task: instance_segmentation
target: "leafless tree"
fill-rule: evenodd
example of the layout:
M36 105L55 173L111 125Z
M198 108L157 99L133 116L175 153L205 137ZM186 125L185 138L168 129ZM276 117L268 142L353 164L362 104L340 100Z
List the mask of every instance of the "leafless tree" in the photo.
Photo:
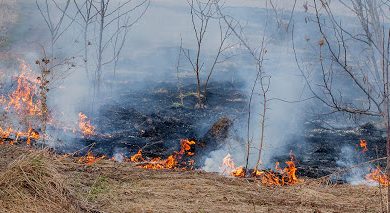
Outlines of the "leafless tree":
M196 77L197 91L196 89L197 103L196 108L204 108L205 104L204 102L207 97L207 90L209 82L217 65L229 59L232 56L224 55L228 50L236 44L228 44L227 40L232 34L230 27L224 27L223 19L217 15L216 5L219 3L219 0L208 0L204 2L200 0L190 0L192 1L187 1L190 7L191 18L193 30L196 40L195 55L191 54L189 49L183 49L183 53L184 55L191 65ZM210 22L214 21L214 20L218 22L220 37L218 48L211 65L206 67L205 62L203 59L204 56L206 35ZM202 81L202 73L206 72L206 79Z
M180 106L184 106L184 100L183 87L183 83L182 83L180 74L181 64L180 65L182 55L183 45L183 41L181 37L180 44L177 63L176 66L176 71L177 83L177 87L179 94L178 98L180 99Z
M293 15L295 11L297 3L297 0L294 0L294 1L291 11L283 9L283 8L278 5L278 3L281 3L274 0L269 0L269 4L271 7L274 14L274 17L277 24L279 28L284 28L284 30L289 31L289 28L290 30L293 19ZM290 13L288 21L284 20L284 18L282 18L286 16L285 12L286 13ZM284 3L284 1L280 1L283 3Z
M249 160L252 147L251 131L252 109L253 100L255 94L261 94L261 103L262 111L260 114L260 139L258 149L258 156L254 170L258 170L261 163L261 158L262 154L263 146L265 142L265 129L267 116L268 104L269 99L268 95L270 87L270 76L265 73L263 64L265 56L267 52L266 45L266 39L265 34L262 35L261 40L259 45L251 45L246 37L242 27L239 22L232 17L224 14L220 5L217 3L217 10L223 21L227 24L229 28L232 32L238 39L240 43L253 59L254 63L256 67L256 76L252 86L248 104L247 134L246 150L245 161L245 169L248 169L249 164ZM268 18L268 14L267 17L264 33L267 28ZM260 85L260 92L256 92L258 87Z
M92 0L84 0L81 2L74 0L74 3L77 9L77 10L81 17L82 21L83 34L84 50L84 64L86 73L88 78L89 78L89 63L88 65L89 59L89 46L92 45L91 41L88 39L90 39L89 30L91 24L95 21L96 21L96 17L98 14L94 7L94 1Z
M60 4L55 0L46 0L40 1L36 0L36 5L48 28L50 35L50 57L54 59L54 48L55 44L58 40L69 28L72 24L75 18L74 16L68 23L64 23L70 4L71 0L66 0L64 4Z
M114 73L121 52L126 41L127 35L131 27L135 25L143 16L146 12L150 4L150 0L142 0L133 5L133 0L123 1L116 5L113 1L107 0L99 0L98 3L92 5L97 12L97 45L97 63L94 80L95 84L95 89L99 90L101 81L103 66L114 62ZM111 49L112 54L106 58L104 53ZM142 10L134 19L133 17L136 10Z
M40 108L41 127L42 139L43 143L45 143L46 137L46 131L49 117L48 94L50 90L54 88L59 86L64 79L69 75L72 68L75 67L74 63L75 57L68 58L61 60L47 56L45 49L42 46L42 51L43 57L35 62L38 67L40 72L37 81L39 86Z
M376 1L356 0L340 1L346 9L352 12L354 21L349 20L348 25L353 26L353 30L335 15L329 1L323 0L313 0L314 16L314 20L317 26L321 36L319 40L317 49L319 53L318 60L320 80L316 80L310 77L315 75L308 73L298 62L299 67L311 92L320 102L329 107L335 112L342 112L354 115L364 115L377 117L383 121L387 134L386 144L387 150L387 165L386 174L390 177L390 104L389 97L390 37L390 29L388 25L390 19L387 14L390 8L390 1ZM346 85L355 90L353 94L344 92ZM390 203L390 187L389 189L388 204ZM342 84L339 79L344 79Z

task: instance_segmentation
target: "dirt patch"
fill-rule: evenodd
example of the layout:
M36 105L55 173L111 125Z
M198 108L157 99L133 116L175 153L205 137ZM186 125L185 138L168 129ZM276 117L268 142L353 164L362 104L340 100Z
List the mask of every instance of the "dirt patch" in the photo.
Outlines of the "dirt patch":
M128 163L118 163L108 160L101 160L91 166L87 166L77 163L77 159L51 154L36 154L42 152L6 145L1 145L0 166L1 171L0 176L9 176L10 172L18 171L20 166L24 168L28 165L34 165L34 156L38 156L44 164L39 167L40 171L47 175L47 183L45 188L33 187L39 191L33 191L30 184L18 184L18 191L23 193L11 193L12 201L9 200L11 196L0 196L0 210L11 212L53 212L85 211L94 212L380 212L380 196L378 187L342 185L328 186L319 184L312 180L306 180L301 184L289 187L264 187L253 181L223 177L216 174L199 171L154 171L139 169ZM13 189L14 184L1 187L0 194ZM37 175L33 172L29 172L26 179L31 180ZM55 193L54 196L44 198L43 193ZM57 208L47 210L48 204L55 206ZM10 183L15 183L16 177L10 177ZM30 198L29 203L24 199ZM61 194L63 198L57 196Z

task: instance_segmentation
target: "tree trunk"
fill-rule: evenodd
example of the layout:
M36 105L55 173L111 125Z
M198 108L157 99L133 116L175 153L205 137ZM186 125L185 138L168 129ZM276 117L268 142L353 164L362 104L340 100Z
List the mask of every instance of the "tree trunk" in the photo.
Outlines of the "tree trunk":
M85 69L87 76L88 79L90 80L88 64L88 45L89 47L88 38L88 24L86 24L84 28L84 61Z
M99 92L100 88L100 84L102 68L103 47L103 34L104 28L105 10L105 2L102 0L101 1L101 9L100 14L101 12L100 21L99 35L98 60L98 64L97 66L95 84L97 88L95 88L95 90L97 89L97 95ZM95 94L96 96L96 93Z
M386 125L387 130L386 143L387 158L386 175L388 177L390 177L390 124L388 119L387 118ZM389 207L390 201L390 185L388 185L387 188L387 212L389 213L390 211L390 205Z
M266 92L264 92L263 95L263 113L261 117L261 133L260 142L259 146L258 159L256 163L256 167L253 169L258 170L258 168L261 163L261 159L262 151L264 143L264 139L265 123L266 116L267 104L267 99Z

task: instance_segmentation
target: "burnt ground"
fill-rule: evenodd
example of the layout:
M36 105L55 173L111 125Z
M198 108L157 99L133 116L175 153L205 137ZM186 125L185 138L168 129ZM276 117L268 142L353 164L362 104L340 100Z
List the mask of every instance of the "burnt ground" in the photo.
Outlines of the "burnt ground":
M97 135L86 139L79 139L75 142L93 147L92 151L97 154L103 154L111 156L118 152L125 153L128 157L142 148L144 156L153 157L160 156L165 157L180 149L180 139L194 139L199 143L194 147L198 157L204 156L209 152L219 148L230 133L234 131L232 127L234 122L239 122L246 113L247 103L240 84L222 83L214 83L210 85L205 109L195 109L196 97L193 92L195 85L190 85L183 89L184 99L184 105L181 105L178 96L178 92L175 84L164 83L146 89L134 90L120 96L119 98L107 101L99 109L97 114L93 116L93 123L96 127ZM62 150L68 152L73 150Z
M386 156L384 132L377 128L372 123L367 123L361 126L333 129L326 128L320 123L311 123L307 125L303 141L296 142L297 145L290 145L290 149L295 153L298 159L299 173L303 176L316 178L331 174L338 171L342 170L347 172L333 177L335 181L344 181L349 176L351 171L347 169L355 165L362 164L362 169L368 169L374 165L364 164L364 162ZM359 145L359 139L366 139L368 151L364 152L362 148ZM379 161L375 163L375 165L380 164L384 169L384 161ZM363 175L367 173L365 170Z
M244 94L241 84L224 83L211 83L207 101L207 109L195 109L196 99L193 93L195 86L190 84L183 89L184 99L184 106L179 105L178 92L175 83L161 83L146 89L132 90L127 92L116 99L104 100L105 104L100 107L97 114L93 116L93 123L97 128L98 135L88 138L75 139L72 143L72 149L90 145L94 154L112 156L116 153L123 153L128 157L142 149L145 156L152 157L160 156L165 157L179 149L179 140L186 138L193 139L198 142L195 148L197 166L201 167L205 156L210 152L223 146L225 139L231 137L243 141L235 131L235 125L245 122L247 115L247 98ZM335 128L325 127L322 122L308 119L303 135L291 136L287 146L285 155L275 156L275 161L283 162L289 158L287 150L292 150L297 157L297 163L299 175L314 178L325 176L344 168L379 157L385 156L385 143L382 132L373 125L369 123L359 127ZM368 151L363 154L358 146L359 139L365 139L368 143ZM343 181L345 177L339 176L335 179ZM64 149L64 152L75 151ZM86 149L79 154L85 154Z

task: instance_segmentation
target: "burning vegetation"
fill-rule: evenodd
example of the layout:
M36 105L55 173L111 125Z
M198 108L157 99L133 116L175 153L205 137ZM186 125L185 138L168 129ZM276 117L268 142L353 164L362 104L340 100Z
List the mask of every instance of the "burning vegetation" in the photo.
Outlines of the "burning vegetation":
M79 127L84 137L90 137L94 135L95 133L95 128L91 123L91 122L88 118L84 113L80 112L79 115Z
M177 151L170 155L165 159L160 157L149 159L145 159L142 155L142 150L140 150L134 155L130 157L130 161L139 164L138 167L140 168L157 170L158 169L193 169L195 162L190 158L196 154L192 151L193 147L196 143L195 141L186 139L182 139L180 143L180 151Z
M383 186L389 186L389 180L387 176L378 165L377 168L374 169L370 172L372 173L367 174L365 178L366 178L367 181L377 183Z
M287 166L284 168L280 168L280 163L276 161L274 170L258 170L260 169L247 170L241 166L237 167L234 162L230 154L228 154L223 160L223 164L222 168L224 168L223 172L235 177L241 177L239 178L250 177L260 181L262 185L271 186L276 186L293 185L303 181L296 176L297 169L293 160L293 157L291 157L291 160L285 162Z
M39 129L39 122L41 114L40 103L37 89L38 85L38 81L31 69L23 60L19 60L20 64L20 73L16 78L16 88L6 97L2 95L0 103L2 110L3 121L0 125L0 133L1 139L0 143L5 143L14 144L24 140L29 146L33 140L36 141L40 139L40 133L35 129Z
M88 166L90 166L94 164L98 161L107 157L104 154L100 157L93 156L95 155L90 151L88 151L86 156L83 156L78 159L78 162L84 164Z
M363 139L360 139L359 144L360 148L362 148L361 152L364 153L368 151L367 145L367 141Z

